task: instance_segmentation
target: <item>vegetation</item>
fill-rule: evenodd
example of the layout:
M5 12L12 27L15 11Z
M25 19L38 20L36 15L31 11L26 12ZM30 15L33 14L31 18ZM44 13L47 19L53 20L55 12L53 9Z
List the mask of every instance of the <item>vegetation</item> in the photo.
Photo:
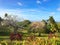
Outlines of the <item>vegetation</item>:
M19 21L17 19L15 16L9 15L6 12L5 17L3 18L0 17L0 44L4 45L5 44L5 45L9 45L10 44L10 45L60 45L60 43L58 43L60 41L60 23L57 22L56 23L54 19L53 16L50 16L49 19L46 20L43 20L38 22L32 22L28 20ZM4 36L5 36L5 37ZM4 38L3 37L4 37Z
M58 32L58 27L55 21L52 16L49 18L50 23L49 21L49 23L51 32L54 32L52 33L57 32Z

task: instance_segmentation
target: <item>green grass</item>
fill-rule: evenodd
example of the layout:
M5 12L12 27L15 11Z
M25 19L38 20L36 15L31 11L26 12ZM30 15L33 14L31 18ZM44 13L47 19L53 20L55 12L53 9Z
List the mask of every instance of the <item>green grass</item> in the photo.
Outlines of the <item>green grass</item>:
M26 37L23 37L24 38L22 41L21 40L20 41L17 41L15 40L15 42L13 41L11 42L11 40L9 39L9 36L0 36L0 43L1 41L5 41L9 45L9 42L11 45L16 45L16 42L18 43L18 42L20 42L21 45L25 45L25 44L23 44L26 39L25 39L26 37L29 37L29 36L27 36L28 34L27 33L24 33L24 34ZM59 34L56 34L58 37L56 38L56 40L55 39L52 39L53 45L60 45L60 33ZM42 36L41 37L38 37L36 36L39 39L45 40L45 42L42 42L45 43L45 45L49 45L47 44L48 42L47 42L47 39L49 40L50 43L50 40L48 39L48 34L41 34ZM12 44L12 43L15 43L15 44ZM37 36L38 34L36 33ZM54 40L56 41L54 42ZM41 41L39 42L40 43ZM28 42L31 43L31 42ZM46 42L47 42L47 43ZM3 45L3 44L2 44ZM18 44L19 45L19 44ZM29 45L29 44L28 44ZM42 45L42 44L41 44Z
M9 38L9 36L0 36L0 38Z
M1 40L5 40L9 39L9 36L0 36L0 42Z
M4 37L3 40L1 41L0 42L2 45L5 44L10 45L8 44L15 45L25 45L26 40L20 41L14 40L12 41L7 39L8 40L5 39L4 41L4 39ZM47 39L49 38L46 37L36 37L39 39L43 39L39 41L39 43L42 41L41 45L43 45L45 42L45 45L48 45ZM53 43L51 44L56 45L60 45L60 37L59 40L55 41L57 42L55 44L53 40L52 39ZM31 41L33 42L29 41L28 45L31 43L34 44L32 43L36 41ZM8 37L10 36L5 36L4 35L5 38ZM38 40L36 38L37 42L38 43ZM2 35L0 37L1 37L3 37ZM44 40L45 40L45 41L44 42ZM49 39L49 41L50 41L50 40ZM46 42L47 42L47 43L46 44ZM36 45L37 45L37 44L36 43Z

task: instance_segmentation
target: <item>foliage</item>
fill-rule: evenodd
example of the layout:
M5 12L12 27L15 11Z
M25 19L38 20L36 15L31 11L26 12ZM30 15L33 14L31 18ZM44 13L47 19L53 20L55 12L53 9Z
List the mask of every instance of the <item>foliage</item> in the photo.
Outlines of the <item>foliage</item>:
M53 17L51 15L48 22L48 29L53 33L58 32L58 27Z
M16 33L18 34L11 33L10 35L10 39L13 40L22 40L22 34Z
M30 23L31 25L31 21L27 20L23 20L25 21L18 22L18 25L22 26L22 28L23 26L25 30L28 30L29 28Z
M59 29L58 31L60 34L60 22L57 22L58 28Z
M40 37L40 34L45 32L46 27L45 26L45 22L43 21L39 22L32 22L30 25L30 31L34 33L37 33L38 31Z
M4 45L2 44L11 45L50 45L48 44L53 45L58 45L60 43L58 39L56 42L56 38L53 37L49 39L47 37L43 38L45 37L35 37L34 40L30 40L30 38L26 38L28 39L21 41L20 39L19 41L17 40L9 41L11 40L4 40L0 41L0 44Z

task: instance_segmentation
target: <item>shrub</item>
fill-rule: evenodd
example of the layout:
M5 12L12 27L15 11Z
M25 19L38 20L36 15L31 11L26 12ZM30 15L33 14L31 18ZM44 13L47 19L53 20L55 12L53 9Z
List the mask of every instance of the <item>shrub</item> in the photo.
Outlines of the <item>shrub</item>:
M12 40L22 40L22 35L18 33L17 34L11 33L10 38Z

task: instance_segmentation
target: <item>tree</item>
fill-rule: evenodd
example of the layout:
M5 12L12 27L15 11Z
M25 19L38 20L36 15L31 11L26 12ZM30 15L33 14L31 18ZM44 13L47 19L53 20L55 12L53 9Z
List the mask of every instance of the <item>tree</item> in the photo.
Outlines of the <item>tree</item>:
M47 21L45 20L40 21L43 22L44 26L45 31L47 28Z
M53 32L54 33L58 31L58 27L52 15L51 17L50 15L49 22L51 32Z
M44 31L45 25L45 23L41 21L42 22L33 22L30 27L30 31L31 31L35 34L37 31L39 34L40 37L40 34L44 32L45 30Z
M25 21L18 22L18 26L19 25L25 28L23 29L28 31L29 29L29 27L31 23L31 21L27 20L23 20Z
M18 22L15 16L11 15L8 15L6 12L5 17L5 24L8 26L10 26L14 28L14 33L17 33L18 28L23 28L21 26L17 24Z
M19 35L17 31L19 27L20 29L24 28L16 23L18 23L15 16L9 15L6 13L5 16L5 22L4 22L7 27L11 26L12 27L14 28L14 33L12 35L14 36L10 38L14 38L15 40L16 37L21 35L22 34Z
M20 22L20 25L24 27L28 27L29 24L31 24L31 21L27 20L23 20L25 21Z

